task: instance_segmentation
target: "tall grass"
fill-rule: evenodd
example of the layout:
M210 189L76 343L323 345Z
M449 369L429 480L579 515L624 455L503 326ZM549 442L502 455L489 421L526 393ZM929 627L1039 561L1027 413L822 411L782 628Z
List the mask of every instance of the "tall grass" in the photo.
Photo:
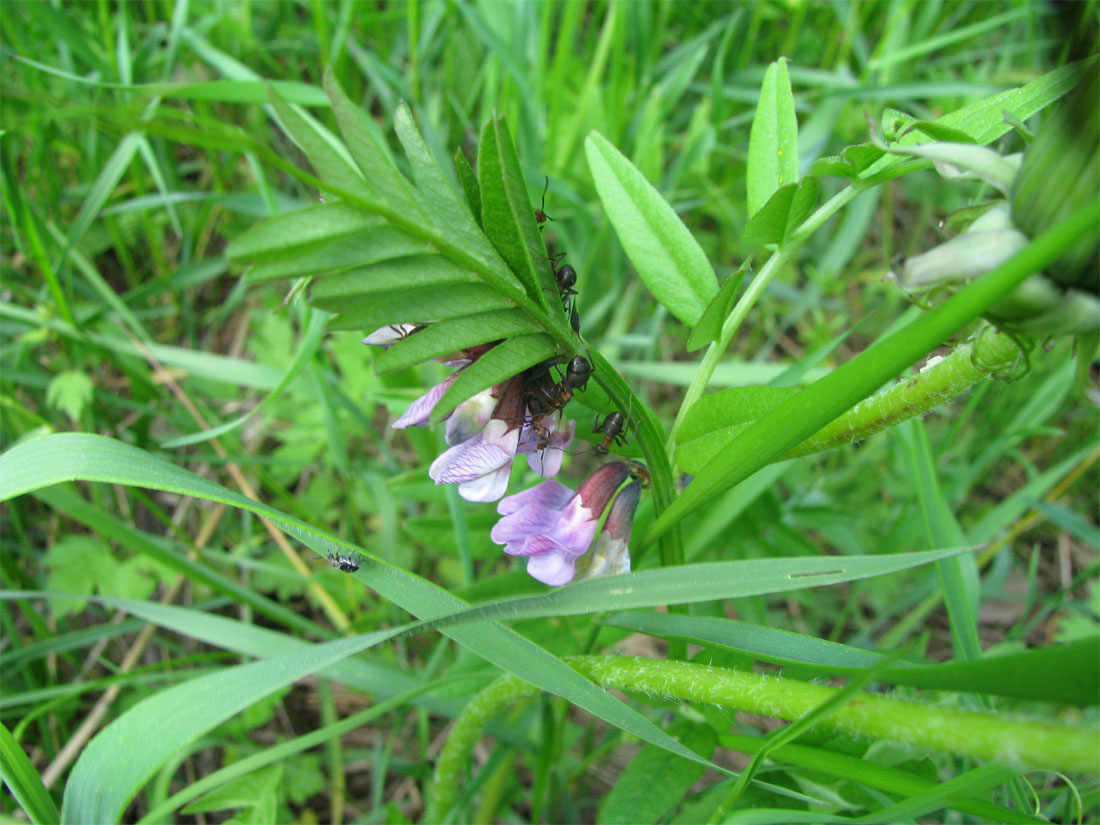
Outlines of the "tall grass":
M615 822L1088 821L1100 815L1096 736L1098 620L1097 420L1087 338L1042 340L1021 357L1018 342L975 319L1012 285L1045 266L1095 221L1087 206L955 299L913 303L886 274L957 233L950 216L999 196L989 183L945 180L920 158L885 157L872 145L899 112L999 150L1021 151L1070 87L1081 55L1050 8L1012 3L177 3L7 4L0 8L3 297L0 303L3 545L1 811L36 821ZM489 539L497 512L430 481L426 468L445 447L441 427L394 431L388 425L447 370L432 361L384 373L388 357L359 345L368 328L337 329L300 276L319 204L341 200L374 221L507 288L552 352L586 352L597 366L591 387L565 410L581 432L561 475L573 487L598 465L592 420L620 407L634 422L623 456L646 459L654 478L634 520L631 575L547 589ZM524 189L533 210L548 179L542 240L577 270L579 340L545 294L469 252L478 239L415 213L471 203L455 150L476 163L486 208ZM812 176L815 198L800 216L764 223L757 213L791 175ZM495 248L527 255L531 241L500 241L503 222L483 227ZM333 176L326 155L376 170L363 178ZM324 562L327 553L364 553L350 576ZM946 388L914 407L907 392L935 378ZM489 156L504 169L499 196L484 185ZM927 352L942 343L945 365L921 375ZM517 465L511 493L537 480ZM547 277L548 263L530 254L531 277ZM879 388L878 406L847 408Z

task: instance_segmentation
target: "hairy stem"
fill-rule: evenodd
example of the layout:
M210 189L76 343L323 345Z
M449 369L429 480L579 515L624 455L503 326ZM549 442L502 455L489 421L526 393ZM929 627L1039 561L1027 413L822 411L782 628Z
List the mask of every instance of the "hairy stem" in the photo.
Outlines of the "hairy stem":
M997 714L947 708L863 692L821 720L820 727L869 738L887 740L1020 767L1093 774L1100 770L1100 756L1096 748L1096 728L1019 719ZM604 688L637 692L652 696L709 704L789 720L797 720L831 698L838 689L791 679L670 660L603 656L579 656L566 659L569 665ZM459 716L439 757L427 795L428 801L424 822L441 822L455 803L459 784L473 747L487 724L500 709L521 698L537 695L538 689L514 676L502 676L476 695Z
M925 367L916 377L864 400L783 456L783 460L834 448L863 439L903 421L920 415L971 387L986 377L1010 371L1022 354L1020 344L1010 336L996 331L991 326L984 326L974 337L958 346L947 356Z

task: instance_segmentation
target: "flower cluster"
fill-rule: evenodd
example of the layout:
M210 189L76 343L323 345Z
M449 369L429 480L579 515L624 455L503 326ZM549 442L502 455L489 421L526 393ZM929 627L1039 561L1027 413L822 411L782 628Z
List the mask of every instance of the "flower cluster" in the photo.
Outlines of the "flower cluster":
M611 462L597 469L575 492L557 481L546 481L530 489L503 499L497 509L503 517L491 531L492 541L503 545L507 554L528 558L527 571L534 578L551 585L565 584L575 578L577 561L591 546L599 520L610 501L614 501L592 555L587 558L584 571L586 577L629 572L630 565L627 547L634 513L640 494L641 484L635 480L615 496L621 485L632 476L631 465L624 462Z
M446 419L446 441L451 446L432 463L428 473L437 484L457 484L460 495L468 501L489 502L500 500L506 492L513 460L517 454L525 454L532 470L547 478L552 478L560 471L563 452L572 442L575 432L575 421L561 423L556 412L537 418L528 414L525 387L528 375L526 371L464 401ZM415 401L391 426L398 429L429 424L435 406L462 372L492 347L482 346L459 353L461 358L445 362L454 372ZM407 324L383 327L362 340L364 344L387 347L419 330L420 326Z
M599 468L574 491L558 481L548 480L517 494L505 497L515 455L526 455L531 470L550 480L561 470L563 454L575 437L576 421L561 421L559 404L547 404L544 396L531 397L534 388L548 391L544 364L510 378L462 402L446 418L446 441L449 446L429 467L429 476L438 484L457 484L460 495L468 501L486 502L499 501L498 511L502 517L490 533L493 541L504 546L506 554L527 558L527 572L548 585L563 585L578 576L583 578L630 572L630 559L627 545L643 482L644 467L635 463L611 462ZM445 363L456 371L413 402L391 427L427 426L438 403L460 374L493 346L485 345L457 353L458 357ZM364 344L386 348L422 329L421 325L406 324L383 327L362 340ZM561 385L567 384L577 361L588 362L577 358ZM606 510L607 516L598 538L595 533ZM554 407L548 414L540 414L547 406ZM585 369L576 381L588 378Z

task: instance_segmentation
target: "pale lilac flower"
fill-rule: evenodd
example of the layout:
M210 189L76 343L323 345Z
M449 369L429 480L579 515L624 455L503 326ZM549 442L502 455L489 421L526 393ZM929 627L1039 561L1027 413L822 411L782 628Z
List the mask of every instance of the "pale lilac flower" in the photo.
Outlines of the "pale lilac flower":
M548 444L542 449L538 450L539 434L530 421L524 424L517 453L526 454L529 468L545 478L553 478L560 471L565 449L572 443L577 425L573 419L561 426L556 413L537 419L539 424L549 435Z
M499 419L491 419L483 430L464 442L449 449L436 458L429 469L429 475L438 484L454 483L459 485L459 494L468 501L489 502L500 499L506 491L513 460L519 441L519 428Z
M382 327L362 339L361 343L371 346L379 346L384 349L388 349L399 341L416 331L422 325L414 324L395 324Z
M492 417L482 431L444 452L430 465L429 475L438 484L454 483L459 485L459 494L468 501L490 502L500 499L506 491L513 460L519 445L520 431L525 405L521 376L516 376L500 385L500 395Z
M574 578L576 559L586 552L593 539L601 514L619 487L630 476L630 466L622 462L612 462L601 467L581 485L575 493L556 481L546 481L526 491L503 499L497 509L503 517L491 530L491 539L496 543L505 545L505 553L528 557L527 572L538 580L551 585L563 585Z
M411 404L404 414L391 424L392 428L402 429L412 426L426 426L430 420L433 409L451 385L461 373L463 368L468 365L471 361L453 361L447 365L458 367L456 371Z
M633 520L642 489L641 483L632 482L619 493L612 504L602 530L589 551L576 562L577 579L582 580L602 576L626 574L631 570L628 544L630 539Z
M475 395L458 405L451 416L447 420L445 437L447 444L454 446L468 440L485 428L497 404L497 399L493 394L492 387Z

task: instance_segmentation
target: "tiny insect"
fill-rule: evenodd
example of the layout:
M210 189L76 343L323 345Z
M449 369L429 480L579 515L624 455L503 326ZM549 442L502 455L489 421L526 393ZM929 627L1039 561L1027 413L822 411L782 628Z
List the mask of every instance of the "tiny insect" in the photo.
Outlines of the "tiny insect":
M639 461L629 461L629 474L632 480L640 484L643 489L649 489L651 482L651 476L647 466Z
M604 436L602 440L595 448L597 455L608 455L612 442L621 446L627 444L623 432L625 425L625 418L622 412L616 410L607 415L601 423L599 419L598 414L593 428L593 432Z
M553 220L550 216L546 214L544 210L545 204L545 199L548 189L549 180L547 175L545 178L544 192L542 194L541 207L534 210L535 220L541 230L543 224L549 220Z
M363 556L356 552L336 553L328 552L325 557L329 564L342 572L350 573L358 571L365 560Z
M564 308L569 297L577 295L576 290L572 288L577 284L577 274L574 268L568 264L559 267L558 265L568 254L563 252L549 258L553 276L557 284Z

